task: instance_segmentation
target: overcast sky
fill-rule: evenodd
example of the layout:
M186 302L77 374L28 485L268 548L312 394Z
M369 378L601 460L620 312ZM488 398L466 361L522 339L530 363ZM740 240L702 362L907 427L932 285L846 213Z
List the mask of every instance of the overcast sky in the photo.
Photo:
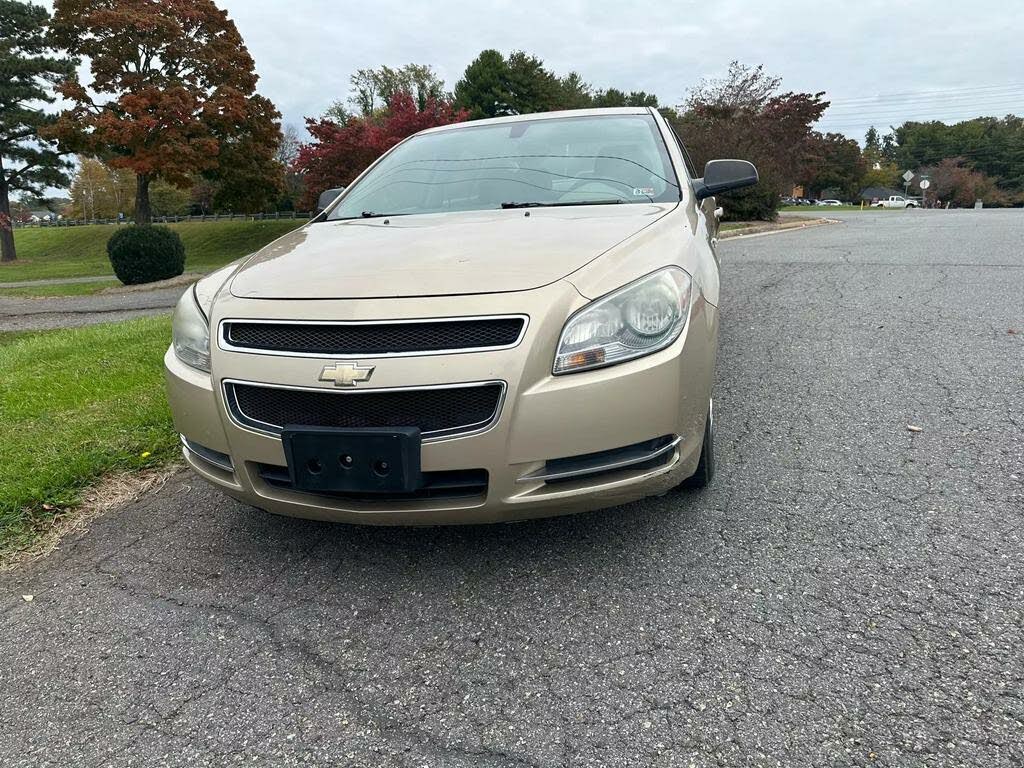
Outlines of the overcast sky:
M731 59L759 65L782 77L785 89L827 92L834 104L818 127L861 138L870 123L882 128L913 118L954 120L984 114L1024 113L1024 13L1019 0L972 2L937 0L860 0L856 2L724 0L635 2L624 0L528 0L424 1L220 0L240 29L261 74L260 91L277 103L286 123L301 125L304 117L320 114L334 100L348 96L348 76L358 68L411 63L432 64L451 90L467 64L484 48L521 49L538 56L559 75L575 69L594 87L653 91L663 104L676 105L701 77L723 74Z

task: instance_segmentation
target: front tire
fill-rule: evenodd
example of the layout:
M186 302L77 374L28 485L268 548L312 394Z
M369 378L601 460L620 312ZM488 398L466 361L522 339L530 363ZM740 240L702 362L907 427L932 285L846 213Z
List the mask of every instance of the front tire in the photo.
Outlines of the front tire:
M704 488L710 484L715 473L714 437L715 429L712 400L709 405L699 463L695 473L690 477L683 481L682 488Z

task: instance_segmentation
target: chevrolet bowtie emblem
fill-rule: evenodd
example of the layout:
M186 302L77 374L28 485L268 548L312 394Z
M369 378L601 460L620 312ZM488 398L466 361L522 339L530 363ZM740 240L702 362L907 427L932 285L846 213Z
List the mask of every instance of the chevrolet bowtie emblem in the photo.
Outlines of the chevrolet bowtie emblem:
M320 382L332 382L339 387L350 387L360 382L365 382L369 380L376 366L364 366L357 363L337 363L324 367L319 377Z

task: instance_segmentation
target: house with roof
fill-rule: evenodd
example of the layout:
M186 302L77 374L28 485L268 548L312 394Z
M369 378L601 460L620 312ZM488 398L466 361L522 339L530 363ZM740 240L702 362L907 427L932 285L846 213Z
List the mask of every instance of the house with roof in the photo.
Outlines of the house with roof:
M864 188L860 193L859 200L869 203L889 198L894 195L907 196L903 190L879 186L875 186Z

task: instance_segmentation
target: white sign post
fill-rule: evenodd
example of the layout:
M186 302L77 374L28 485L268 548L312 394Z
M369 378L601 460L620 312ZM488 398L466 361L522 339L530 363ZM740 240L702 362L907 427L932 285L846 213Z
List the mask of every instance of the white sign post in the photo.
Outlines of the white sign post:
M922 191L922 207L926 207L926 191L930 186L930 180L926 178L919 180L919 187Z
M905 198L908 194L908 189L910 181L914 178L914 173L908 170L901 176L904 180L905 184Z

